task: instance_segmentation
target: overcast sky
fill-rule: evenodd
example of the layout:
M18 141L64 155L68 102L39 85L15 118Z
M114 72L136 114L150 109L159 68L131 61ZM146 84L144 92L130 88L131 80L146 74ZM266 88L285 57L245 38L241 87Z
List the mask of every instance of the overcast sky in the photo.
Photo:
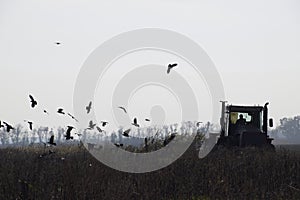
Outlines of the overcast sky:
M270 114L276 121L285 116L294 116L300 113L300 86L299 82L300 66L300 4L299 0L235 1L231 0L225 1L218 0L214 1L189 0L185 1L173 0L124 0L120 1L112 0L107 1L45 0L0 0L0 67L1 71L0 86L1 94L0 119L13 123L21 122L25 119L35 120L44 125L61 122L62 118L52 115L51 117L39 114L42 109L46 108L52 113L60 106L71 112L74 85L81 66L91 52L103 42L114 36L123 32L139 28L151 27L169 29L185 35L198 43L207 53L216 65L222 79L225 90L226 99L232 104L264 104L266 100L270 102ZM28 105L28 93L33 94L43 106L31 111ZM62 42L60 46L55 45L56 40Z

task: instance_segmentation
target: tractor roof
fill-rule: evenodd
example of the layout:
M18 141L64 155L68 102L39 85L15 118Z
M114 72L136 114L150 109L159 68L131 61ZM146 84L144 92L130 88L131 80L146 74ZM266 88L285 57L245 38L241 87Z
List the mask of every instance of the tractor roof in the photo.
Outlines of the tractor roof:
M255 112L260 112L264 109L263 108L262 106L241 106L233 105L229 105L228 108L229 111L232 112L254 112L257 111Z

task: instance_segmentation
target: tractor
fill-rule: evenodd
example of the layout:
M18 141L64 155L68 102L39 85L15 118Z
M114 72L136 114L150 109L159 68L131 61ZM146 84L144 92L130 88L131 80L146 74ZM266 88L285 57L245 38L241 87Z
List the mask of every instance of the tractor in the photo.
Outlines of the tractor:
M221 101L222 105L221 118L220 117L221 132L219 137L217 141L217 145L221 146L232 147L234 146L239 147L247 147L251 146L267 148L274 149L274 145L272 143L273 139L269 137L268 132L268 127L273 127L273 119L268 117L268 102L263 106L256 105L250 106L228 105L226 101Z

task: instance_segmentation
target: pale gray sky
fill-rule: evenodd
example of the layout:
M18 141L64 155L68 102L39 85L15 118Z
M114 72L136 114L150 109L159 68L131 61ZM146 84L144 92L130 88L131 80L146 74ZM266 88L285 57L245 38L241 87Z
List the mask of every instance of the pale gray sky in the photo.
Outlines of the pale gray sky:
M299 82L300 66L300 3L296 0L238 1L234 0L223 1L219 0L213 1L190 0L186 1L173 0L124 0L120 1L48 0L26 0L0 0L0 67L1 71L0 88L2 95L0 107L0 119L13 123L21 122L25 119L31 119L42 124L57 123L61 121L61 117L54 115L50 117L39 114L44 107L53 113L60 105L72 113L72 99L74 84L81 66L90 53L103 42L115 35L138 28L152 27L168 29L176 31L189 37L203 47L214 62L222 78L225 90L226 98L229 102L240 104L262 104L266 101L270 101L270 115L277 120L284 116L293 116L299 114L300 90ZM28 105L28 96L30 92L45 106L41 106L36 110L31 110ZM56 41L62 42L61 46L54 45Z

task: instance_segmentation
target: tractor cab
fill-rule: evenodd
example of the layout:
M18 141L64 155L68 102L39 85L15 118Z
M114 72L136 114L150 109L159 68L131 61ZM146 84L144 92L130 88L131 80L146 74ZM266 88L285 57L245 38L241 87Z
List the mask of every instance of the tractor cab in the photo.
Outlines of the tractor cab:
M244 131L250 131L262 132L262 107L255 107L235 106L230 106L228 107L229 113L229 120L228 135L231 135L240 134Z
M232 146L246 147L247 146L259 146L257 147L273 146L271 143L273 139L269 138L267 133L268 129L268 124L271 128L273 125L273 120L268 118L268 102L263 106L246 106L230 105L226 105L226 102L222 102L222 112L220 121L221 127L221 134L218 140L217 144L221 145Z

